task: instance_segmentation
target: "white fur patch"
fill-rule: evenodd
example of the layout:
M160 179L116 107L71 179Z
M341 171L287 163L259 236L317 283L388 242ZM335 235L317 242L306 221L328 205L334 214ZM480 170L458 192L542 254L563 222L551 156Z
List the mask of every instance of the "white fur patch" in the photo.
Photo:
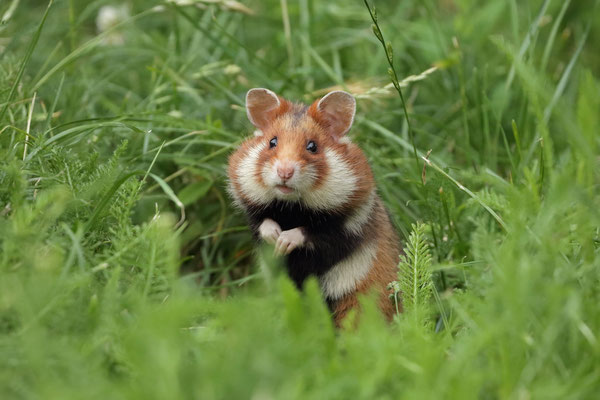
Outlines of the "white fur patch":
M344 229L349 232L357 235L361 234L364 226L368 221L372 213L375 202L375 189L369 195L366 201L359 206L353 214L349 216L344 225Z
M259 154L266 148L267 142L261 142L248 150L247 154L240 162L236 170L241 193L251 204L264 205L276 199L301 202L311 209L324 211L337 209L348 201L355 191L357 179L353 172L349 163L340 155L331 149L325 150L326 161L330 170L322 183L317 189L313 189L314 183L318 178L314 165L308 165L303 168L297 166L293 176L285 184L296 190L288 194L283 193L275 187L283 182L277 173L278 159L266 163L262 166L258 165ZM230 190L237 204L243 205L239 196L231 186ZM257 168L259 168L262 179L266 186L262 186L256 179Z
M271 199L268 188L266 190L256 181L256 169L258 165L258 160L261 152L266 146L266 142L260 142L260 143L250 148L245 156L240 162L236 170L241 191L248 199L252 204L267 204Z
M303 193L303 201L310 208L318 210L332 210L337 208L346 203L355 190L357 182L357 177L355 176L349 163L340 155L332 149L327 149L325 152L325 158L329 168L329 171L324 181L320 187L314 190L309 190Z
M354 251L352 255L335 265L325 274L319 280L320 286L323 293L327 298L334 300L338 299L356 289L358 283L364 279L372 267L377 251L377 242L371 242L360 247Z
M300 197L300 192L299 188L301 187L303 173L302 172L297 164L294 167L295 170L293 176L285 182L288 186L295 189L292 193L286 194L275 188L276 185L284 184L284 182L278 175L277 168L280 163L277 159L272 162L266 162L262 168L261 174L263 180L268 187L265 191L267 192L267 196L272 200L279 199L291 201L299 201Z

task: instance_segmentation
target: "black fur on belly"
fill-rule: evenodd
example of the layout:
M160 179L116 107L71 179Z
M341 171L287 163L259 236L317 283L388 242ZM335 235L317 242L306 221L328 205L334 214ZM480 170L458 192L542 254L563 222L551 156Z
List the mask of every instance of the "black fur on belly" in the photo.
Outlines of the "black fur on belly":
M313 245L293 250L286 258L287 273L300 289L307 277L311 275L319 276L325 273L337 263L350 256L358 246L369 239L346 231L343 226L348 215L333 212L317 211L309 209L299 203L282 201L278 200L267 206L249 206L247 210L250 226L254 236L258 239L258 228L265 218L269 218L277 222L283 231L299 227L303 227L308 242Z

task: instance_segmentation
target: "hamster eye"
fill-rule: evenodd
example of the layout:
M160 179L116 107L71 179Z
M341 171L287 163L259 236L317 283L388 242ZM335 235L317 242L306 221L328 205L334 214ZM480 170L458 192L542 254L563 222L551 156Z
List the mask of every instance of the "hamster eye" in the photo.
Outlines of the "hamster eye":
M272 148L277 146L277 137L273 137L270 141L269 144L271 149Z
M317 146L315 142L313 141L309 141L306 147L306 150L310 151L312 153L316 153L317 149Z

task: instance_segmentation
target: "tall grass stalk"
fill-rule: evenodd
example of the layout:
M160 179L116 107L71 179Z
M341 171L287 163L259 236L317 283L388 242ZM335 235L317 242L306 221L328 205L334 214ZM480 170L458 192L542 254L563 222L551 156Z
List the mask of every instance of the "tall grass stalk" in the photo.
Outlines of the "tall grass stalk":
M411 127L410 120L404 97L399 83L398 76L395 69L393 57L393 48L390 42L386 42L378 23L377 16L375 8L370 6L367 0L363 0L373 22L372 28L373 32L382 45L384 49L389 67L388 74L397 92L400 97L403 108L404 114L408 128L408 132L413 149L413 153L417 170L419 169L419 165L416 148L415 141L413 137L413 131Z

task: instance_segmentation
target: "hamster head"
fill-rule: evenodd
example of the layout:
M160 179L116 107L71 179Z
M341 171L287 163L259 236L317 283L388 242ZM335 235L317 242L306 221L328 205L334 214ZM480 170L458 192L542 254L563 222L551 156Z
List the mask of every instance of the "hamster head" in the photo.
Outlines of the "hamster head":
M257 205L267 204L275 200L296 201L316 209L334 209L345 203L356 190L359 179L356 162L356 155L352 156L349 146L354 146L354 151L363 154L345 136L352 124L356 107L354 98L346 92L335 91L316 101L309 107L289 102L267 89L250 89L246 97L246 107L248 118L257 129L253 138L247 140L231 158L229 172L234 199Z

